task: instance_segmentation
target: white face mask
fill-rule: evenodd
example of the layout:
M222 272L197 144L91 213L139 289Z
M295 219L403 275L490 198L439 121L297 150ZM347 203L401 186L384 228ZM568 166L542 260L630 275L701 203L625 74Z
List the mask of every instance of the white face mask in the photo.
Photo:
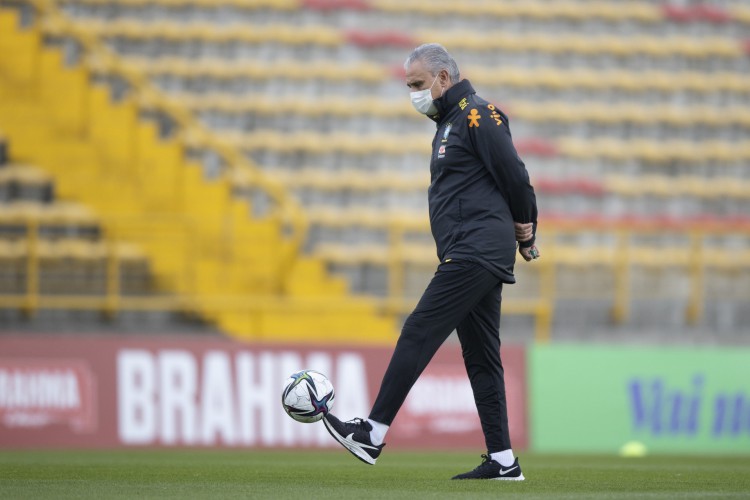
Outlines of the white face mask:
M432 86L433 86L437 79L437 74L430 88L418 91L411 92L410 95L412 104L416 111L425 115L433 115L437 114L437 109L433 101L431 93Z

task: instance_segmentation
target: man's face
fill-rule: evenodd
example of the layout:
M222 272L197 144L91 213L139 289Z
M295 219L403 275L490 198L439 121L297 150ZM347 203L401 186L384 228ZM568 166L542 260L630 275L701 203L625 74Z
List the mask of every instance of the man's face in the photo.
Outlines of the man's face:
M448 79L446 70L440 71L437 76L437 80L425 67L421 60L416 60L406 70L405 78L407 87L413 92L426 89L431 87L431 94L433 99L439 98L444 91L443 89L447 87L446 83Z

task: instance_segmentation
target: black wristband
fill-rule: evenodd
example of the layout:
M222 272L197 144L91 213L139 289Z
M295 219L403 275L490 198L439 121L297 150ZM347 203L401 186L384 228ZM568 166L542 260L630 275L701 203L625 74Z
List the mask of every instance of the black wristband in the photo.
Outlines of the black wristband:
M519 242L519 247L522 248L528 248L534 245L535 243L535 235L533 235L530 239L522 242Z

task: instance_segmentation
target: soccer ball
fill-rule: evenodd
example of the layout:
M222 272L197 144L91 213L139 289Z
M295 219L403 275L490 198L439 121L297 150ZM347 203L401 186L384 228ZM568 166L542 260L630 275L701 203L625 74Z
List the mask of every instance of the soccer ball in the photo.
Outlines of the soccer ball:
M282 406L288 415L299 422L310 423L321 420L325 414L329 412L333 405L334 391L332 384L326 376L316 371L310 370L303 370L293 374L286 380L282 396Z

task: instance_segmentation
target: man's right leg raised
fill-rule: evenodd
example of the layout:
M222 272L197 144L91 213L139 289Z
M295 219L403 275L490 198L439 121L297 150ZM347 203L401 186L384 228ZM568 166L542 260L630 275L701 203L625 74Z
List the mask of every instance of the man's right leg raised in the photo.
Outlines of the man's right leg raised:
M412 314L407 318L381 385L369 418L343 422L330 414L323 419L327 429L336 440L361 460L373 465L382 448L383 429L389 427L412 387L437 350L460 322L489 291L498 284L498 279L478 264L462 261L454 261L441 264ZM373 427L382 432L373 432Z

